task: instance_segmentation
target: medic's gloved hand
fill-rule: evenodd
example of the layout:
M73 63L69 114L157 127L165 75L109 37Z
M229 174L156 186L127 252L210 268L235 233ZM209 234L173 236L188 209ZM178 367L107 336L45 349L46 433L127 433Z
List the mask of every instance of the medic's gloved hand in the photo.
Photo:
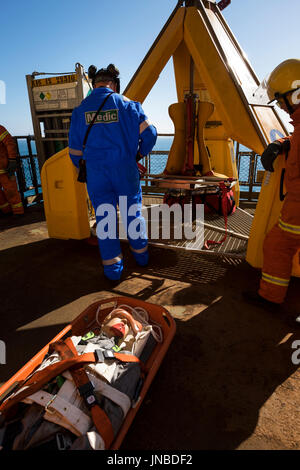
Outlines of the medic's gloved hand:
M139 163L137 163L138 169L140 176L141 179L145 174L147 170L144 166Z
M14 175L17 168L17 165L16 160L12 159L10 159L8 165L6 169L8 176L10 177Z
M139 150L136 155L136 160L137 162L144 158L144 155L141 154Z
M283 152L284 150L288 150L290 145L289 140L287 140L283 142L275 141L268 145L261 156L261 161L263 166L265 170L270 172L274 172L273 163L279 154Z

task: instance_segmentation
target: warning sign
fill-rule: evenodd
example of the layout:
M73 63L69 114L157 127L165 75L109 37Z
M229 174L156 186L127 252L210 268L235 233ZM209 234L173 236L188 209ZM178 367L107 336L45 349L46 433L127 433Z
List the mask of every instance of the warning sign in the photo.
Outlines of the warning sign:
M75 74L69 74L71 75L66 75L51 77L43 79L39 79L35 80L32 81L32 88L43 86L55 85L59 85L68 83L72 83L77 81L77 75Z
M35 108L37 111L48 110L74 108L78 104L76 100L76 89L77 83L76 82L60 85L51 85L39 87L35 87L33 90L33 99Z

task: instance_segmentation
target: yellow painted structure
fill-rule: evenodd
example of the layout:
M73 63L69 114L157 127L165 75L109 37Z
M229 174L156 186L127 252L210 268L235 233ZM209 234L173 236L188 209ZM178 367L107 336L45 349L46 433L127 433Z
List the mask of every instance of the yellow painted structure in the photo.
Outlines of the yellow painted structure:
M170 173L174 174L179 171L186 154L185 147L185 96L189 93L191 80L190 67L191 59L194 64L193 91L198 97L198 129L199 145L195 145L194 163L203 163L203 172L210 168L215 172L230 177L238 178L233 142L236 141L260 155L268 143L277 138L288 134L273 105L268 105L268 99L257 97L254 93L259 85L259 81L234 36L215 3L199 0L196 6L177 6L125 90L123 95L142 103L148 95L169 59L173 60L178 102L170 105L169 114L174 123L175 135L167 166ZM45 162L42 181L47 219L50 236L68 238L85 238L88 234L88 219L86 205L86 195L83 186L77 183L71 161L67 164L68 157L61 152ZM262 245L265 234L275 222L280 212L279 190L280 168L283 162L278 161L275 172L265 176L251 232L248 249L247 260L252 266L261 267L262 259ZM53 195L58 190L53 181L64 181L64 190ZM299 256L294 261L294 274L300 275ZM64 166L73 176L58 176ZM239 184L234 188L237 205L239 200ZM69 209L64 209L65 201ZM64 191L68 196L65 200Z
M65 148L46 161L41 172L41 180L43 191L45 216L46 216L49 237L64 239L83 239L90 237L90 227L88 215L88 208L87 201L88 197L85 184L77 182L77 172L69 156L68 148Z
M180 174L183 165L182 158L186 152L186 130L185 113L186 107L184 102L179 103L175 103L169 106L169 114L171 118L174 123L175 130L173 142L168 158L166 169L169 174Z

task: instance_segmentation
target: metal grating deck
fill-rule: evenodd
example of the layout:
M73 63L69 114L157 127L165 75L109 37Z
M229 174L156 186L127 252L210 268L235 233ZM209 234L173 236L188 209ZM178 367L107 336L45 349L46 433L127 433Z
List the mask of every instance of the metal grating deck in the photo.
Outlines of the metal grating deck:
M196 253L240 260L246 258L247 244L253 219L253 215L238 207L235 213L228 217L227 239L220 244L212 245L207 249L202 246L199 240L195 236L195 240L179 239L174 238L174 224L170 223L170 235L167 239L162 237L161 220L159 222L159 238L152 238L151 235L151 206L159 206L162 202L162 198L143 197L143 213L146 215L144 211L147 211L148 225L148 233L149 245L160 248L170 249L187 253ZM225 224L223 216L213 215L205 215L204 226L204 242L210 240L220 242L223 240L225 233ZM96 236L95 225L91 228L93 236ZM193 223L193 231L195 232L197 224ZM180 225L184 234L183 224ZM128 241L124 238L123 241Z
M149 228L151 221L148 214L148 227L149 244L156 247L207 254L213 254L219 256L226 256L234 258L246 258L247 243L253 218L253 216L241 209L237 208L236 212L228 217L228 223L227 238L222 244L216 245L211 245L209 251L200 245L196 238L195 240L188 240L184 239L178 240L172 237L174 228L171 224L170 239L166 239L162 238L161 229L159 233L160 238L156 239L151 239L151 231ZM205 217L204 241L210 240L219 242L224 238L225 232L224 216L210 215ZM193 231L196 228L195 223L193 223Z
M234 233L242 235L249 238L249 235L253 219L252 215L242 209L237 208L234 214L228 215L228 230ZM216 228L220 228L224 229L224 217L220 217L219 215L210 214L205 216L205 223L215 227Z

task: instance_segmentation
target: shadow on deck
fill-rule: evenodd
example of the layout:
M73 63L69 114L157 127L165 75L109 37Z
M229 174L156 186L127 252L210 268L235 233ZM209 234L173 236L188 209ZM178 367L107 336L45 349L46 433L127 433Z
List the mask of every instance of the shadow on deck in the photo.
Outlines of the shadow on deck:
M1 250L0 292L2 321L0 337L7 345L7 365L0 365L0 382L5 381L24 364L70 321L92 302L116 295L126 295L165 305L176 319L177 334L122 446L122 450L147 449L235 449L241 446L245 448L300 448L300 440L295 442L289 437L289 444L269 438L269 433L257 426L261 408L284 383L293 375L297 368L291 361L291 344L300 335L292 331L280 318L244 303L241 296L243 290L256 287L260 274L241 260L229 260L150 247L151 262L148 268L137 268L126 244L122 244L126 269L124 281L112 290L103 276L98 249L83 242L47 239ZM292 279L289 296L290 307L299 306L299 279ZM285 425L295 423L294 411L287 406ZM277 410L272 403L275 422Z

